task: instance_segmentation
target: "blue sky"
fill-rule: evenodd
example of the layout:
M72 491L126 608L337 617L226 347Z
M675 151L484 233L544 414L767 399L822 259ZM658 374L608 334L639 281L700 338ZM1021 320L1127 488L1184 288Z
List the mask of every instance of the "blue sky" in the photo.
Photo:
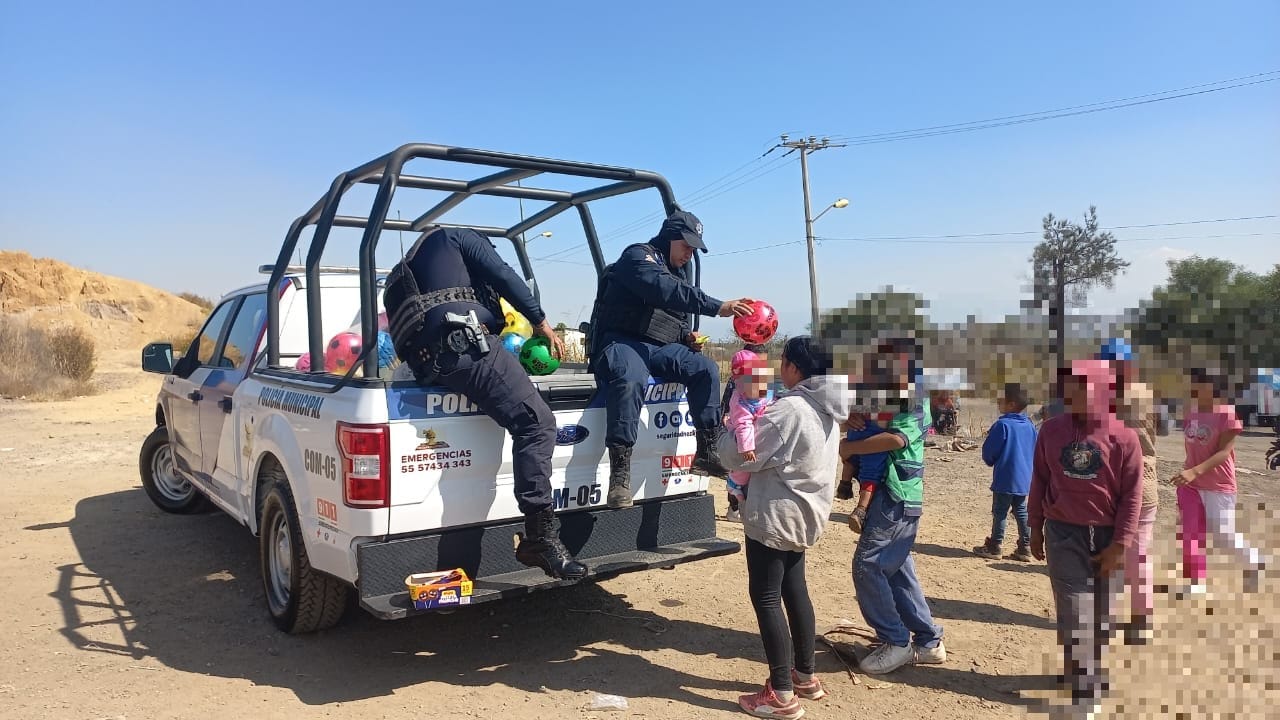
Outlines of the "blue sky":
M0 244L175 290L213 295L256 279L256 266L273 260L288 224L322 194L335 174L408 141L436 142L647 168L666 174L680 198L758 157L781 133L852 136L969 121L1125 97L1280 69L1280 3L1254 2L840 4L836 3L322 3L3 4L0 20ZM1044 213L1077 217L1095 203L1105 226L1280 213L1280 81L1207 95L1076 117L962 134L822 151L810 161L815 211L840 196L852 202L820 219L815 234L835 238L1037 230ZM825 241L818 247L821 299L829 307L885 285L922 292L937 320L994 319L1017 310L1035 237L1011 236L998 244ZM799 169L791 160L773 167L775 154L751 167L759 177L690 207L708 228L704 288L718 297L755 296L775 303L789 332L801 332L809 314L804 245L719 255L804 238ZM1093 294L1092 310L1110 313L1134 304L1164 278L1164 260L1196 253L1222 257L1263 272L1280 257L1280 221L1272 220L1118 231L1122 255L1134 264L1113 290ZM536 268L550 317L574 323L593 299L592 281L580 237L564 215L533 254L580 248ZM658 208L656 196L646 194L596 213L609 256L657 227L610 239L610 231ZM510 225L518 218L514 201L472 207L466 219ZM329 256L334 263L354 258L354 239L345 234ZM431 201L400 193L395 208L408 216ZM393 235L384 237L382 257L399 247ZM713 320L711 334L723 335L728 325Z

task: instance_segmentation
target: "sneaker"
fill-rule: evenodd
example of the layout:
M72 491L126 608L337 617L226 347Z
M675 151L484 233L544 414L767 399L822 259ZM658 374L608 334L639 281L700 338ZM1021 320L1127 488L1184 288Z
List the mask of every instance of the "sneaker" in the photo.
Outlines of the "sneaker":
M1261 583L1262 573L1262 569L1258 568L1252 568L1244 572L1243 581L1243 592L1252 594L1259 592Z
M740 510L731 508L726 511L725 520L729 522L742 523Z
M792 675L793 688L796 696L806 700L818 700L824 698L827 694L816 675L812 676L810 682L803 682L799 679L797 671L793 670Z
M1191 582L1183 585L1175 591L1175 598L1179 600L1200 596L1207 595L1207 585L1203 582Z
M922 647L913 643L912 648L915 658L914 660L915 664L942 664L946 662L947 655L944 643L940 640L936 646L931 648L926 647Z
M859 666L865 673L875 675L889 673L911 663L916 656L910 645L898 646L888 643L882 643L875 647L872 652L859 662Z
M1018 546L1013 553L1005 556L1004 560L1008 560L1031 563L1034 559L1034 558L1030 551L1029 547L1025 546Z
M795 696L788 702L782 701L777 695L768 682L766 682L764 689L758 693L739 696L739 705L745 712L756 717L769 718L801 718L804 714L804 710Z
M1133 618L1130 622L1123 624L1122 630L1124 645L1129 646L1144 646L1150 644L1154 636L1152 621L1150 616L1140 615Z
M997 560L1000 556L1000 546L992 542L991 538L987 538L982 545L974 547L973 552L978 556Z

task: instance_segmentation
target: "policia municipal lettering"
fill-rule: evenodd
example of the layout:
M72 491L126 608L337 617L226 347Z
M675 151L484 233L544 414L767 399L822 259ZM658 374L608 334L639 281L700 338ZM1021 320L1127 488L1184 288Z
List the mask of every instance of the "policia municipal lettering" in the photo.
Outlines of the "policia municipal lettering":
M745 299L722 302L709 296L686 281L684 269L696 249L706 252L701 224L693 214L677 210L665 220L657 236L647 243L629 246L601 277L591 322L590 359L599 389L606 393L607 420L606 441L610 462L609 507L626 507L634 503L630 485L630 460L636 437L643 392L649 376L686 385L697 438L697 451L690 470L696 474L726 477L715 446L722 420L716 399L719 387L718 366L703 354L687 321L688 313L723 317L749 315L752 303Z
M564 357L563 343L546 320L546 315L522 279L502 260L489 240L473 229L441 228L425 233L388 275L384 299L395 349L420 383L436 383L462 394L513 436L514 495L525 518L525 534L515 551L522 564L541 568L553 578L578 579L586 576L587 568L573 558L560 539L553 512L550 479L556 432L554 416L513 354L503 351L495 335L505 325L498 301L499 293L529 320L538 334L550 339L554 356Z

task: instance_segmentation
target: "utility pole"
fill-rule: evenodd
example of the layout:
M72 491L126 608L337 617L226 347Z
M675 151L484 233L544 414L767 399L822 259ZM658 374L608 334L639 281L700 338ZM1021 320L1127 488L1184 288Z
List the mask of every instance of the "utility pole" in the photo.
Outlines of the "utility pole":
M819 139L814 136L791 141L787 135L782 135L778 146L789 148L793 151L799 151L804 201L805 231L810 281L811 311L811 334L816 336L819 329L819 305L813 227L814 219L811 212L807 156L811 153L825 148L844 147L844 144L833 144L826 138Z

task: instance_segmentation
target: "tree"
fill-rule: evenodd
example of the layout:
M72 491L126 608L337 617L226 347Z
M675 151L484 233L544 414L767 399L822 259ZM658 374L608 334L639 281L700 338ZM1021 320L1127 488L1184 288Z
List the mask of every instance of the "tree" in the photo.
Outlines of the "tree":
M1058 368L1066 362L1066 310L1068 302L1077 307L1086 304L1088 291L1097 286L1112 288L1115 277L1130 264L1118 257L1115 251L1116 238L1109 232L1100 231L1095 206L1090 206L1082 225L1049 214L1043 218L1043 240L1035 249L1032 257L1035 303L1048 312Z
M837 355L837 363L843 365L849 360L848 356L869 350L875 341L895 336L908 336L916 338L924 345L932 328L923 312L928 303L919 294L896 291L890 286L879 291L860 295L846 307L829 311L820 318L820 336L833 345Z
M567 325L562 321L557 324L554 328L554 331L561 334L565 333L567 330Z
M1258 368L1280 366L1280 264L1266 275L1258 275L1222 259L1193 257L1168 261L1169 277L1165 286L1156 289L1140 311L1133 331L1138 342L1180 360L1183 365L1212 365L1238 377L1244 372Z

